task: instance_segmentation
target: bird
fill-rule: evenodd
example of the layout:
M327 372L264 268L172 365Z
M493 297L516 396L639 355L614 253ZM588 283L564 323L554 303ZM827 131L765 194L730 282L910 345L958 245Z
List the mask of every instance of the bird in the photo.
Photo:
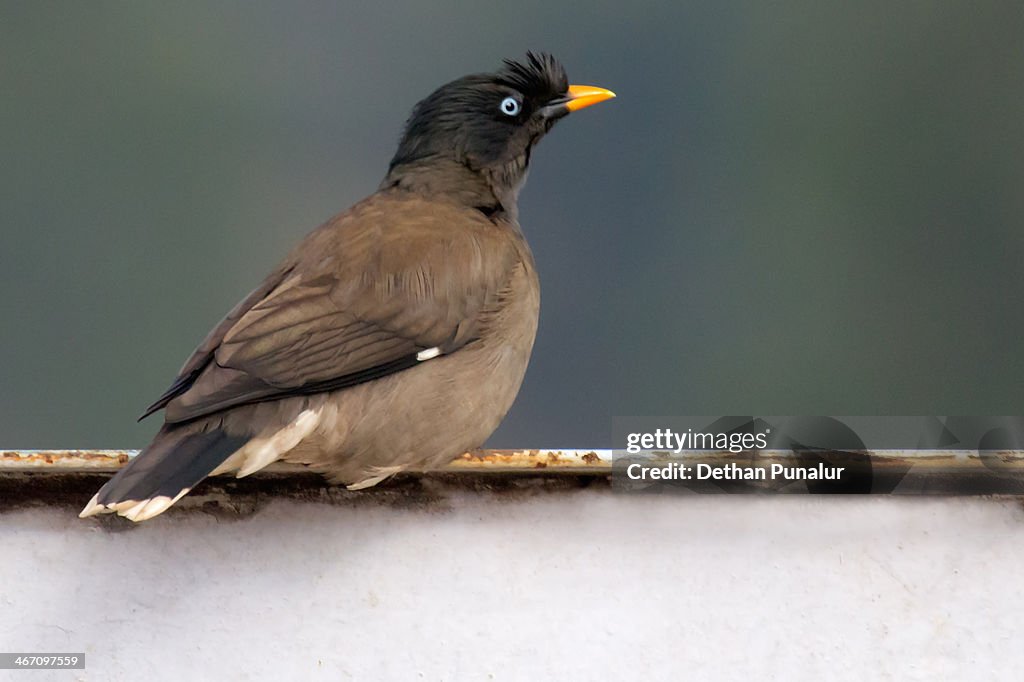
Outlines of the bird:
M302 464L351 489L368 488L405 469L431 470L483 445L504 418L518 394L533 347L538 324L540 291L534 258L519 224L517 203L536 144L564 116L616 96L609 89L569 84L564 66L548 52L527 52L525 58L504 60L498 71L463 76L438 88L415 105L378 190L309 233L262 282L219 322L189 357L170 386L138 419L163 410L164 422L151 443L104 484L80 513L81 518L112 512L138 523L163 513L208 476L231 473L243 478L279 460Z

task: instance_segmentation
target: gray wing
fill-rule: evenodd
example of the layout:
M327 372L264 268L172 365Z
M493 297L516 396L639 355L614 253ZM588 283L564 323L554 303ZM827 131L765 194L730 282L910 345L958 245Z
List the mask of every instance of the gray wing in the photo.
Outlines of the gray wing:
M453 207L440 209L421 200L393 201L381 208L379 198L366 201L308 236L277 271L241 303L211 332L183 368L173 385L146 413L165 407L167 422L186 421L237 405L347 387L407 369L418 363L417 354L436 347L441 354L451 354L478 336L490 313L500 304L502 292L521 256L513 244L486 219Z

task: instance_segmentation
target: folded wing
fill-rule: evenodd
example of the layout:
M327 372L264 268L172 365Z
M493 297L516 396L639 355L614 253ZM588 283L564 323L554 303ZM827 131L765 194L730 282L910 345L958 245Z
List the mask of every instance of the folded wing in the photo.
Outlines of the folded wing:
M401 371L434 357L452 354L474 339L500 302L505 286L522 255L483 215L457 207L443 207L408 198L398 199L378 195L314 231L273 274L215 328L187 362L168 391L149 408L146 415L165 406L167 422L185 422L236 405L343 388ZM392 230L394 221L404 221L401 231Z

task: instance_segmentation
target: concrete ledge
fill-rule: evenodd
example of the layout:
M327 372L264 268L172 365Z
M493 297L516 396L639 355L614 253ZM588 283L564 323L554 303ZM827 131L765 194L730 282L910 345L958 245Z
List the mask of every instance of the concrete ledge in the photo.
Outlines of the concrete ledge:
M550 494L531 488L516 496L457 490L442 506L328 505L273 499L261 513L236 519L217 514L171 512L125 532L109 532L54 508L16 511L0 516L0 636L6 651L85 651L87 670L39 679L114 680L210 679L397 680L837 680L1019 680L1024 657L1013 643L1024 605L1020 583L1022 512L1019 503L963 498L688 496L621 495L593 486Z

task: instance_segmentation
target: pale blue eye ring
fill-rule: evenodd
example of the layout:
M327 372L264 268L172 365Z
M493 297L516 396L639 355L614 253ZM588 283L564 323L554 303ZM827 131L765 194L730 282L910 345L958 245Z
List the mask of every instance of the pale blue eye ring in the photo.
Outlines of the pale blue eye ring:
M515 116L519 114L521 110L521 103L513 97L510 96L503 99L500 104L500 109L502 113L508 116Z

